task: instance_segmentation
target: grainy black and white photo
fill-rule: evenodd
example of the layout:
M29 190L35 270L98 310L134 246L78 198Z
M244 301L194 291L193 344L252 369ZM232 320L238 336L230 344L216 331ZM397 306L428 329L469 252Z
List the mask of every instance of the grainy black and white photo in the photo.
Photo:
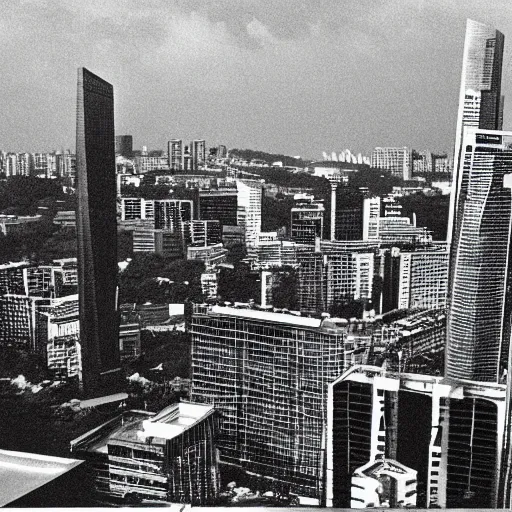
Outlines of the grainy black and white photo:
M168 508L180 512L195 508L352 509L512 509L512 0L0 0L0 508Z

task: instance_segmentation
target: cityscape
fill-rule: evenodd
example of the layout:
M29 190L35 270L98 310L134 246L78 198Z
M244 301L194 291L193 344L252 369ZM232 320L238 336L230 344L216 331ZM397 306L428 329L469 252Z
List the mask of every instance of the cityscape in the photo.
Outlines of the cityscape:
M244 141L244 126L235 145L219 127L219 141L178 126L152 118L147 128L150 142L158 131L166 134L164 146L153 146L127 127L127 86L87 62L74 67L73 94L74 149L23 150L0 130L0 480L0 507L164 507L184 510L191 507L400 508L512 509L512 231L512 124L507 131L507 32L475 14L458 27L457 89L452 134L438 147L435 137L419 143L424 131L388 145L389 138L336 144L327 136L323 147L291 155L294 128L290 127L290 146L258 146ZM249 52L304 36L275 34L258 20L255 1L247 31L253 39ZM227 22L216 22L218 31L235 29ZM196 23L202 13L198 5L189 16ZM5 104L19 101L13 88ZM315 95L322 97L322 83L317 83ZM238 122L219 117L216 124Z

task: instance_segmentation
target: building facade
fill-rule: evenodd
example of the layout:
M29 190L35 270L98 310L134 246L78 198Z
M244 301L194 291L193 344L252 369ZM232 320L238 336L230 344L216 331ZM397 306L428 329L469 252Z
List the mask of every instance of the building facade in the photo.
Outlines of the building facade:
M185 402L180 402L167 407L157 414L143 411L130 411L103 424L71 442L71 450L84 456L88 461L96 479L96 492L101 496L121 498L125 503L136 502L142 505L147 501L152 502L191 504L196 506L213 505L218 500L220 482L216 441L219 421L216 411L210 406Z
M394 176L396 176L404 180L411 180L411 153L407 147L400 148L394 147L376 147L373 151L371 157L371 167L389 171Z
M512 132L489 131L466 127L461 162L462 166L456 191L456 206L451 247L446 371L448 377L498 382L508 364L510 329L511 298L508 289L510 285L510 229L512 218L512 149Z
M323 430L327 384L345 365L345 333L330 322L284 314L216 306L207 307L197 305L192 316L192 386L191 395L193 400L214 405L224 416L219 441L221 462L253 476L252 488L298 494L319 504L323 493Z
M418 507L461 508L491 508L500 506L501 457L503 452L503 425L505 414L505 385L485 384L473 381L446 381L441 377L388 372L374 366L353 366L329 386L327 431L326 506L349 507L353 498L361 498L361 489L354 485L353 477L362 465L392 459L416 472L414 486L402 499L414 497ZM387 506L404 507L397 495Z
M117 296L117 256L116 194L113 86L84 68L78 70L77 117L76 147L77 151L78 206L77 210L78 266L80 313L80 337L82 344L82 384L85 392L93 392L101 385L100 380L118 375L119 363Z
M291 210L291 218L290 231L291 239L296 242L306 244L314 244L316 238L323 238L323 232L324 216L325 210L323 205L323 201L315 201L313 196L307 196L296 199L295 205Z

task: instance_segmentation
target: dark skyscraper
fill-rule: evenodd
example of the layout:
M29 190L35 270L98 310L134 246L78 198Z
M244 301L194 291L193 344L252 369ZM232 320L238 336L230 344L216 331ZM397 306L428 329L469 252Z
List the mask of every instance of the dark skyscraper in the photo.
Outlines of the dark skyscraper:
M119 367L118 324L116 297L117 277L117 251L115 151L113 86L84 68L80 68L78 72L76 150L77 157L78 201L77 221L80 318L80 336L82 356L82 381L84 390L88 393L97 393L109 377L115 378Z
M129 158L133 156L133 139L131 135L119 135L115 137L115 153L123 156Z

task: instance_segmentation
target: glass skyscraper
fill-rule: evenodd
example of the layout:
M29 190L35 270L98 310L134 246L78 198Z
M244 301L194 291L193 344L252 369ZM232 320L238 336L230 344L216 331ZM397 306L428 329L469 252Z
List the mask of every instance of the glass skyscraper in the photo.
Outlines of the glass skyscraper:
M490 130L502 130L503 107L504 99L501 95L501 83L504 42L504 35L490 26L468 19L466 29L461 79L455 145L453 180L454 188L457 183L460 169L462 142L464 127L469 126ZM450 211L450 219L448 227L448 243L453 235L453 229L457 192L455 188L451 198Z
M454 166L447 238L451 248L449 273L446 372L447 377L496 382L501 376L508 342L505 338L505 322L510 212L510 190L504 187L504 176L512 171L509 146L510 135L500 131L502 127L503 99L501 95L501 82L504 42L504 35L490 26L468 19L466 28L455 145Z
M510 330L510 254L512 163L512 132L493 131L466 127L461 156L461 170L457 187L456 211L451 250L450 288L447 340L446 377L493 382L499 381L507 364Z
M100 390L104 381L118 374L119 366L119 355L117 303L117 267L116 182L113 86L84 68L79 68L78 73L76 150L77 157L78 199L77 222L78 246L78 265L80 320L80 337L82 360L82 384L86 393L95 393Z

